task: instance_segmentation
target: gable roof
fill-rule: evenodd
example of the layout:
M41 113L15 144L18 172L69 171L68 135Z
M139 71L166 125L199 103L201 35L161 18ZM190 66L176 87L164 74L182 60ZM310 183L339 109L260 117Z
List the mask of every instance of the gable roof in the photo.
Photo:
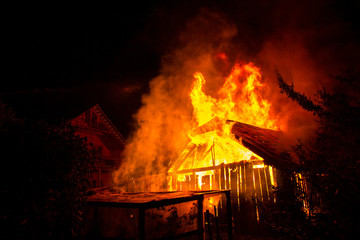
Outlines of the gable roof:
M262 128L239 122L228 120L225 123L231 126L231 133L234 134L236 139L226 136L216 129L220 129L223 124L219 119L214 119L194 130L192 134L193 138L191 141L180 155L177 160L172 163L169 172L180 171L185 169L206 168L218 165L222 163L229 163L248 160L264 159L267 164L274 165L280 157L281 153L286 152L291 152L293 143L281 132Z
M178 158L172 165L169 172L185 170L186 169L197 169L201 168L214 167L219 165L223 163L227 164L237 162L244 160L261 159L261 158L247 149L239 142L230 137L225 135L219 131L210 131L205 133L201 134L195 136Z
M92 108L104 122L110 131L125 145L126 144L126 140L125 139L115 126L106 115L103 111L98 104L97 104L92 107Z
M96 104L90 108L77 116L71 120L72 123L80 127L80 128L85 126L81 126L77 125L84 120L82 118L83 114L89 114L87 115L92 116L93 111L94 112L104 125L103 127L104 127L111 133L124 145L126 144L126 140L125 139L106 115L99 105L100 104ZM87 126L88 129L91 126ZM93 119L89 120L92 121L92 120Z
M94 139L89 139L90 143L92 141L98 142L101 141L109 149L111 149L116 152L120 151L119 144L125 146L126 142L125 138L121 134L114 125L109 119L97 103L95 105L77 116L71 120L72 125L79 127L79 132L88 137L90 136ZM93 132L90 134L89 136L89 132Z

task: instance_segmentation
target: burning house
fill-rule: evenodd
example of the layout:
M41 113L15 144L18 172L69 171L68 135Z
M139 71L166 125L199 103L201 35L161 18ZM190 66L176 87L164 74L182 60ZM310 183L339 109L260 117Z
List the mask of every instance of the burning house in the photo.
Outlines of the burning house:
M158 104L147 99L148 105L139 111L139 119L140 127L125 151L127 160L124 165L118 172L120 176L128 176L117 179L125 192L143 192L166 191L186 192L211 191L229 191L234 222L240 234L258 231L260 220L257 202L266 202L270 203L276 201L272 188L278 184L280 174L274 166L279 162L281 152L291 151L291 143L280 130L279 123L275 117L270 114L271 103L262 96L262 87L260 69L251 63L242 65L237 63L216 94L205 94L205 76L197 71L193 76L193 81L186 100L191 101L192 109L192 119L181 118L166 122L166 118L172 114L162 114L165 118L157 118L152 123L152 118L147 118L146 111L153 114L155 109L159 109L159 105L154 106L149 104ZM178 138L164 136L163 133L169 132L174 133L175 121L180 122L181 126L192 126L187 129L182 129L187 135L187 144L177 142ZM161 169L158 174L154 174L154 165L161 166L161 160L170 158L171 153L169 146L185 145L175 158L171 158L165 169ZM145 170L143 175L129 179L132 170L137 174L140 168ZM222 206L223 198L213 205L219 210L223 210ZM157 101L161 92L157 88L155 99ZM164 189L160 183L165 180L168 184ZM182 106L176 105L176 111L180 111ZM216 216L216 210L212 209L210 213ZM121 174L125 169L130 170L125 174ZM155 135L158 128L161 135ZM161 98L160 104L166 102ZM162 136L157 139L153 136ZM154 142L149 141L154 138Z
M122 161L121 154L126 143L124 138L111 121L107 117L98 104L97 104L92 107L71 120L71 124L77 127L77 133L80 137L87 138L90 148L94 149L99 158L95 170L92 175L91 186L94 188L99 187L110 186L112 183L112 172L117 169L118 169Z
M231 185L230 169L237 171L238 179L233 180L234 184L244 184L244 186L239 186L235 189L246 189L246 185L254 186L245 181L253 181L254 169L264 169L264 176L258 180L260 185L265 188L260 194L268 193L271 185L276 186L276 170L268 163L274 163L282 152L291 150L291 145L281 132L257 127L247 124L231 121L226 122L230 127L234 138L225 135L221 132L217 130L212 130L218 121L214 120L196 129L197 134L192 140L181 154L178 159L171 164L169 171L169 188L179 190L200 190L229 189ZM247 165L252 165L250 177L246 180L247 173L245 169L239 169L240 165L244 166ZM262 178L265 182L261 183ZM263 160L265 159L267 164ZM258 187L258 190L262 189Z
M240 231L243 233L256 230L259 222L259 213L257 207L257 202L269 203L274 202L273 188L281 181L280 174L273 165L278 163L281 153L291 151L291 143L281 132L269 129L265 129L235 121L226 121L226 125L231 129L231 137L218 130L219 126L223 124L218 119L214 119L195 130L196 134L181 154L177 160L172 163L168 173L169 185L169 189L178 191L199 190L230 190L231 196L232 210L234 214L234 219L241 227Z

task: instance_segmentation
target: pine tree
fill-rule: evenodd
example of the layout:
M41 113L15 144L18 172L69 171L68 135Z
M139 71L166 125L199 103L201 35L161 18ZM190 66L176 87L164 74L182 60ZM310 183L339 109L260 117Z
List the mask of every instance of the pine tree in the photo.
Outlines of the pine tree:
M314 140L310 142L297 145L295 149L301 164L293 167L281 169L292 180L287 186L280 189L276 189L279 200L276 206L266 211L269 224L285 236L295 239L350 239L359 233L360 219L360 127L360 101L359 88L360 80L359 75L351 74L346 74L336 77L338 85L331 93L323 89L318 91L316 103L304 94L296 91L293 84L287 84L279 73L278 76L279 87L290 99L298 103L300 107L313 113L318 125ZM297 177L299 173L306 182L306 189L300 188ZM277 221L275 216L281 212L286 221ZM304 212L303 203L307 202L307 215L301 215L300 211ZM299 218L291 218L298 213Z

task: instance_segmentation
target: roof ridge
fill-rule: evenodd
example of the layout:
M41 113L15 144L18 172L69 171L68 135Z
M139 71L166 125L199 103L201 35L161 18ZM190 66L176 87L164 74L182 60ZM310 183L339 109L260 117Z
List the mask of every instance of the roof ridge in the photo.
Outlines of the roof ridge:
M108 127L110 131L112 131L117 138L125 145L126 144L126 140L125 139L115 126L111 121L106 115L103 111L99 105L100 104L95 104L94 106L89 109L94 109L100 116L105 122L107 127Z

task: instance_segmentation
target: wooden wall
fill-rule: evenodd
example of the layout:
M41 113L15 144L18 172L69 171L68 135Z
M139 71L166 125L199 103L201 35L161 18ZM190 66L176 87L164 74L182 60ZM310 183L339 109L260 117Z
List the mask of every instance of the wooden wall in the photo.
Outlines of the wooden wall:
M228 164L222 164L211 169L210 168L202 169L192 169L188 171L185 183L177 181L177 177L176 173L172 173L169 177L172 181L168 182L171 184L170 189L175 190L220 190L231 189L231 194L232 210L235 226L235 231L238 231L238 234L250 234L254 232L261 231L262 225L258 210L257 203L261 202L266 203L270 203L276 201L273 194L273 190L272 186L276 186L277 182L278 174L276 170L270 166L264 165L263 161L240 161L240 162ZM208 171L213 170L214 175L206 177L203 176L204 183L202 186L198 186L198 176L196 176L199 170ZM212 178L212 183L211 188L205 181L210 178ZM184 174L183 170L180 174Z

